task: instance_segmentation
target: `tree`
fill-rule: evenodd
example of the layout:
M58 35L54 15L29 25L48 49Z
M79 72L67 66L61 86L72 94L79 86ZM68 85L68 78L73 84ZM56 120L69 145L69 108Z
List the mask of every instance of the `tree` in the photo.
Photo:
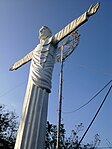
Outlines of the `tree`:
M66 130L64 128L64 124L61 124L60 135L60 148L63 149L76 149L78 144L80 140L79 136L78 135L79 132L84 130L84 127L82 123L79 123L81 124L75 126L75 130L72 130L71 133L70 137L65 137L65 134ZM56 149L57 132L57 126L49 123L50 122L47 122L46 129L46 134L45 145L45 149ZM99 135L97 133L94 138L94 141L90 144L91 143L84 144L80 144L79 149L93 149L97 148L97 147L99 144L101 140L100 139Z
M18 127L18 123L17 119L18 117L15 112L9 111L6 110L4 105L0 105L0 149L13 149L15 144ZM66 130L64 128L64 124L61 124L60 135L60 148L63 149L76 149L76 147L80 139L78 135L79 135L79 132L84 130L84 127L82 123L79 123L81 124L75 126L75 130L72 130L71 133L70 137L66 137L65 134L66 134ZM46 134L45 145L45 149L56 149L57 137L57 126L49 123L50 122L47 122L46 127ZM94 138L94 140L90 145L89 143L85 144L81 144L79 147L79 149L96 149L99 144L101 140L98 134L96 134Z
M52 124L50 124L47 120L46 129L46 134L45 145L45 149L55 149L56 148L57 138L57 126ZM61 124L61 128L60 133L61 138L60 139L62 140L60 141L61 143L60 142L61 146L62 148L64 146L63 142L64 144L65 137L65 133L64 124Z
M0 149L13 149L14 147L15 142L16 138L16 136L18 128L18 124L17 120L18 116L16 116L15 112L9 111L6 110L4 105L0 105Z

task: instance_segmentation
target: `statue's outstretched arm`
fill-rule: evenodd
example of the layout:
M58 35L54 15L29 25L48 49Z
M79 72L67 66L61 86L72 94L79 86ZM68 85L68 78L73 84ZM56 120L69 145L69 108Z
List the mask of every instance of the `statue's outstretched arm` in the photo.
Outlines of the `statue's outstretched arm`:
M31 52L21 59L12 65L9 70L12 71L17 69L31 60L32 58L33 51L31 51Z
M54 38L54 43L56 43L56 44L62 40L71 33L75 30L80 26L86 22L90 16L94 15L97 11L100 5L98 2L96 5L91 5L89 9L87 10L89 11L87 11L79 17L78 18L74 20L60 31L54 35L53 40Z

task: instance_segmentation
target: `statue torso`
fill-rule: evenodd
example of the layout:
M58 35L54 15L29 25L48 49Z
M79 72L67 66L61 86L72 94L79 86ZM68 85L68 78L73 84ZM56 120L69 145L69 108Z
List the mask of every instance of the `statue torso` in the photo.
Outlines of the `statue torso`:
M40 87L48 90L49 93L51 89L51 86L52 74L53 70L55 61L56 53L56 46L55 48L51 42L52 39L50 39L46 41L43 45L39 44L35 49L33 53L33 56L30 69L30 76L34 84Z

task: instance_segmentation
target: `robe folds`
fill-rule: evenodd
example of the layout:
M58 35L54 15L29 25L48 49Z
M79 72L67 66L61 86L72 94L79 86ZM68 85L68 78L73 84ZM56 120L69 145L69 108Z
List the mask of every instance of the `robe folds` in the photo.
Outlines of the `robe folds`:
M32 62L31 63L29 77L26 93L23 106L22 116L20 121L20 125L18 131L15 147L15 149L44 149L45 136L46 130L47 113L48 105L48 98L49 94L51 91L51 86L52 74L54 66L56 54L56 49L52 44L52 38L48 39L43 45L37 45L37 46L33 52Z

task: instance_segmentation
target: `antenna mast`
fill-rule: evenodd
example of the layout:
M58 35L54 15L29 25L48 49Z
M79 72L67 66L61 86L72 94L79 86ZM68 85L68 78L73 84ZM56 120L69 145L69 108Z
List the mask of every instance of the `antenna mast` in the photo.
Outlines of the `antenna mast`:
M61 117L62 103L62 89L63 85L62 87L63 83L63 61L64 63L63 57L63 53L64 47L62 44L61 49L61 55L60 68L60 73L59 86L59 98L58 102L59 100L58 111L58 120L57 133L57 149L60 149L60 135L61 121Z
M56 148L59 149L61 148L60 143L61 138L60 133L61 123L61 119L62 103L62 96L63 80L63 64L66 58L72 53L79 43L79 38L80 36L77 31L74 31L62 45L58 48L61 52L61 54L59 55L57 55L57 62L60 62L60 71L59 86L59 92L58 107L58 117L57 132L57 144Z

